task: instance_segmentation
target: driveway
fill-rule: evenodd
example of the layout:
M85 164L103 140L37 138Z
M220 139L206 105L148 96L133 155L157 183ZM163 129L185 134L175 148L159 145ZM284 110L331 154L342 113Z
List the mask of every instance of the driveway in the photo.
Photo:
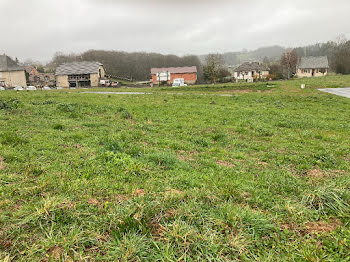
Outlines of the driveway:
M318 89L318 90L332 94L345 97L350 98L350 87L348 88L332 88Z

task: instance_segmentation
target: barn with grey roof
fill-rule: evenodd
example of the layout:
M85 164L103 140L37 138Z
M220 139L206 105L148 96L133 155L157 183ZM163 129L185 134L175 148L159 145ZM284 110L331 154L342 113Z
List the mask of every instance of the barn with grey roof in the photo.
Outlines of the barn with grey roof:
M72 63L65 63L60 65L56 70L56 85L62 87L98 87L101 79L105 78L105 70L103 64L98 62L76 62Z
M297 67L297 76L301 78L304 77L317 77L324 76L328 74L329 66L329 64L327 56L320 56L316 57L313 56L309 57L301 57Z
M0 86L3 87L11 87L20 86L24 87L26 86L26 82L25 69L9 57L6 55L0 55Z

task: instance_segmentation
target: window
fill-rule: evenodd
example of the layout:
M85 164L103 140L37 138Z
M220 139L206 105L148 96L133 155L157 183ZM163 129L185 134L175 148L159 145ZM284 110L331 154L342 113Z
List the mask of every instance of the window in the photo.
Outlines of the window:
M309 70L308 69L304 69L303 72L304 73L309 73Z

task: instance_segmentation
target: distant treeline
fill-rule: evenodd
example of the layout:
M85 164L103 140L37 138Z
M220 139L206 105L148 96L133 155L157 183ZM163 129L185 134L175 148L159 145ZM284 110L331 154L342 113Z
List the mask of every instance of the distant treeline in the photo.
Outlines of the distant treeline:
M345 40L347 39L343 38L336 41L330 41L326 43L317 44L304 47L300 47L295 49L299 57L308 56L327 56L329 60L330 66L330 71L341 74L350 74L350 40Z
M137 52L131 53L119 51L92 50L79 54L70 54L56 53L51 62L45 68L53 70L59 65L65 62L92 61L97 61L103 63L109 75L115 75L130 78L134 80L142 81L150 79L150 69L154 67L170 67L197 66L198 70L198 78L201 83L204 79L203 74L203 67L206 63L207 54L202 56L190 55L181 57L174 55L164 55L156 53ZM293 49L299 57L306 56L327 56L330 63L330 71L343 74L350 74L350 41L343 38L336 41L295 48ZM260 48L254 51L248 51L225 53L220 55L223 62L223 66L236 65L249 61L259 61L268 64L271 68L270 72L276 75L277 78L282 77L281 55L289 50L278 46Z
M47 67L55 68L62 63L66 62L95 61L101 62L105 67L108 74L126 77L141 81L151 79L150 70L154 67L172 67L193 66L197 66L198 72L198 77L201 81L203 75L202 66L198 56L190 55L181 57L174 55L165 55L154 53L138 52L130 53L119 51L90 50L81 54L72 54L68 55L61 53L56 53L52 61Z
M272 46L268 47L262 47L252 51L244 50L240 52L227 52L222 54L222 57L225 65L230 66L232 66L239 65L245 62L252 62L268 60L271 61L278 61L281 57L281 56L286 49L282 47L278 46ZM200 58L202 63L205 63L207 55L201 55Z

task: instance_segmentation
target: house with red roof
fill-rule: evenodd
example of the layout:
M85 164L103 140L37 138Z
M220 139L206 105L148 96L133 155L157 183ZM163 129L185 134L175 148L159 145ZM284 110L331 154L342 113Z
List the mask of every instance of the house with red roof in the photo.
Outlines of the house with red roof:
M171 85L174 81L174 79L184 79L184 82L189 85L195 84L197 81L197 69L196 65L191 67L180 67L158 68L152 68L151 71L152 78L152 82L154 85L158 85L159 83L163 84L167 84Z

